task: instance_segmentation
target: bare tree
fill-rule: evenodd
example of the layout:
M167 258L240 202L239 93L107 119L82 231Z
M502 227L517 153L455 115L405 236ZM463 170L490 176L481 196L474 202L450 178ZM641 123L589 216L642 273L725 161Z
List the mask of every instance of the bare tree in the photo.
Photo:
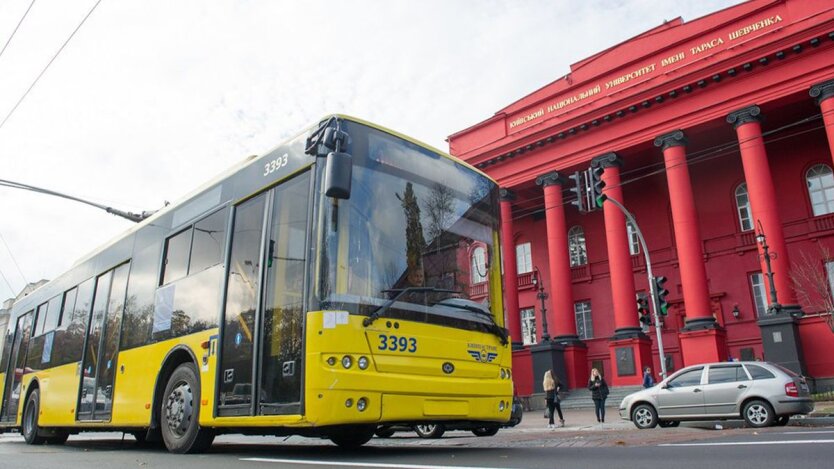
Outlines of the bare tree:
M829 249L822 245L819 245L818 255L809 255L806 251L801 252L799 262L793 262L790 276L799 300L804 304L808 305L825 317L828 326L834 333L834 299L826 273L820 267L820 259L827 263L832 260Z

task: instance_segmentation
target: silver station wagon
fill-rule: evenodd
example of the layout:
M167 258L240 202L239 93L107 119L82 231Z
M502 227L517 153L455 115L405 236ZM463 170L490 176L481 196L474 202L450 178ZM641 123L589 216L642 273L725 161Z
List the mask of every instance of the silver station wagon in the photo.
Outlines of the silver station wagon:
M786 425L791 415L811 413L815 406L804 378L787 369L775 364L762 362L722 362L690 366L681 370L654 386L626 396L620 404L619 413L623 419L632 421L640 429L677 426L682 421L725 419L744 419L749 426L758 428L774 425Z

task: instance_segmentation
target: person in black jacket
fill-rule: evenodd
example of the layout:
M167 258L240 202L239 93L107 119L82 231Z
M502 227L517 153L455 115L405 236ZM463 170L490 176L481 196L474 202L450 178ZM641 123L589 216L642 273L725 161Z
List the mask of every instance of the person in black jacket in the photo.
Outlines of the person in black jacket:
M546 370L543 381L543 389L545 390L548 415L549 421L548 428L555 428L554 421L554 411L555 409L558 413L560 421L559 427L564 427L564 420L560 404L559 392L561 391L561 384L559 378L550 370Z
M605 401L609 393L608 385L595 367L591 372L588 388L591 392L595 407L595 411L598 422L604 423L605 413Z

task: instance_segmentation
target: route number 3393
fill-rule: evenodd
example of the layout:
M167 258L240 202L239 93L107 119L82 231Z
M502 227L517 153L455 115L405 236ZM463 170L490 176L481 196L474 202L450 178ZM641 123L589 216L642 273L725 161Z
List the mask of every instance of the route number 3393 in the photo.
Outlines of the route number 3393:
M409 337L392 335L380 334L378 337L378 344L377 346L378 350L397 352L404 352L413 353L417 351L417 339L413 337Z
M264 164L264 172L263 176L267 176L275 171L282 168L288 164L288 153L286 153Z

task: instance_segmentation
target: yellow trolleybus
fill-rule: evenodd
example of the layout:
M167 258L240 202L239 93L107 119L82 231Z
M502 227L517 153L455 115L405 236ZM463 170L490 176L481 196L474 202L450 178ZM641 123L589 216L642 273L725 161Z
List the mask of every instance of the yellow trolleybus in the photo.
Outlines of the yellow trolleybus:
M498 223L498 187L490 178L455 158L372 124L344 116L332 116L267 154L246 160L176 204L170 205L74 265L70 270L13 305L0 362L0 430L19 429L29 444L60 443L79 431L118 430L131 433L140 441L161 441L172 452L199 452L210 446L215 434L230 433L321 436L347 448L367 443L379 425L441 423L491 433L509 419L512 405L511 355L502 312Z

